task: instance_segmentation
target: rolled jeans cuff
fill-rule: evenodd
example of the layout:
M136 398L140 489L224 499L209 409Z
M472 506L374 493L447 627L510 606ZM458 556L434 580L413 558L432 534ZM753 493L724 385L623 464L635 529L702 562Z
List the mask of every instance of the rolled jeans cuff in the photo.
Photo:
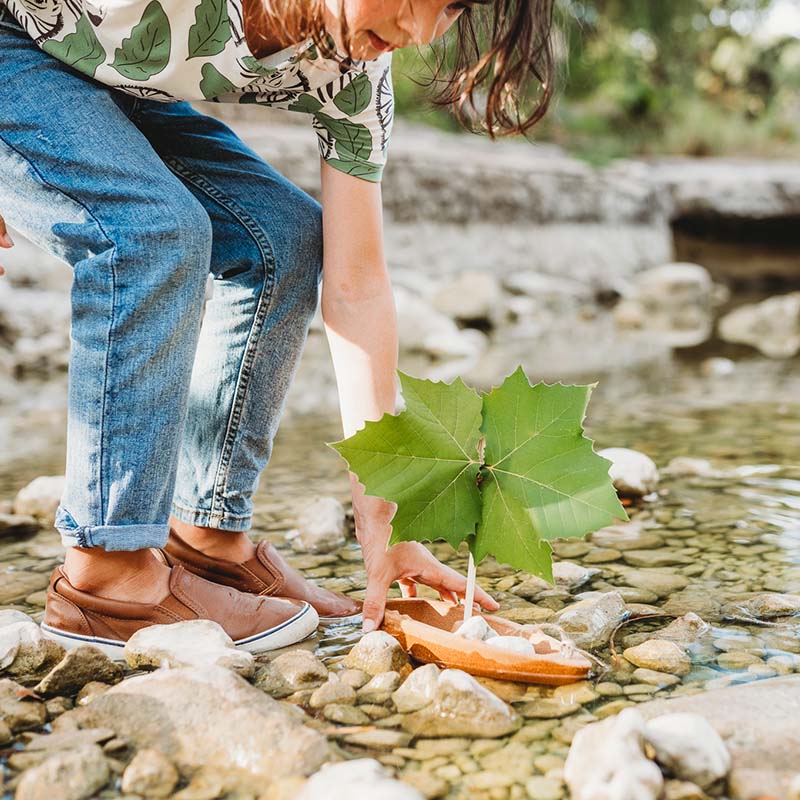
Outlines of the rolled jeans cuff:
M101 548L107 551L130 551L151 548L163 548L167 541L170 529L169 524L98 525L77 525L71 516L61 508L57 510L55 526L61 537L62 544L66 547Z

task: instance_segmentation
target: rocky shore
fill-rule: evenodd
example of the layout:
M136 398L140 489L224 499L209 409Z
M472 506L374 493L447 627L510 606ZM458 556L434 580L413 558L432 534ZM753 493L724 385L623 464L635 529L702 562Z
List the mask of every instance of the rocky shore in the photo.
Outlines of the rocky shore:
M554 630L594 656L598 666L587 680L555 688L476 678L460 671L412 662L392 637L380 630L360 638L356 624L284 651L256 657L237 650L215 622L190 622L147 628L130 639L121 665L88 646L66 652L40 634L42 588L60 549L49 524L60 490L59 475L36 480L4 504L1 533L6 553L16 553L1 585L7 610L0 612L0 734L6 791L17 800L150 797L304 800L380 798L468 800L595 800L695 800L716 797L750 800L766 796L795 800L800 789L798 741L793 734L800 695L800 595L783 590L792 575L778 562L769 523L739 525L733 543L721 536L738 517L736 508L689 509L690 492L714 484L735 488L744 478L731 467L679 456L660 468L643 454L619 449L603 452L613 460L612 476L619 491L633 497L629 523L607 527L583 540L555 540L554 586L487 560L479 566L479 583L501 600L500 616ZM320 497L277 520L272 534L260 522L259 533L278 543L305 573L329 587L359 595L365 585L349 509L334 497ZM430 547L444 558L446 545Z

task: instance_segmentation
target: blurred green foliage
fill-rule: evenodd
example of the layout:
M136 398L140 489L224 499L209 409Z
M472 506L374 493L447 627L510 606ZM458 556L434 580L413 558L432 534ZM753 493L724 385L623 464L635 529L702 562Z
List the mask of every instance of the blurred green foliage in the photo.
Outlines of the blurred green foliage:
M562 72L558 94L546 117L527 134L528 139L555 143L597 164L619 156L657 154L791 156L800 155L800 37L781 29L779 7L795 0L558 0L556 44ZM427 100L431 90L414 81L428 82L435 59L429 47L395 52L394 80L398 114L451 130L461 129L448 109L435 109Z

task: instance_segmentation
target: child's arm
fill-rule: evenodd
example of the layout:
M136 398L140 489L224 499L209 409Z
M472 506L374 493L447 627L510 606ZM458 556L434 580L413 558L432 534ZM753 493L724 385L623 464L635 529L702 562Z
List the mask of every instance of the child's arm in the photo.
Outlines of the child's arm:
M395 305L384 255L381 184L345 174L321 159L323 222L323 268L322 315L336 374L344 433L348 437L364 426L365 420L378 420L384 412L395 413L398 348ZM396 504L366 495L354 475L350 473L357 536L362 547L367 574L367 589L363 613L367 631L381 624L387 591L393 582L398 581L405 595L414 594L416 581L431 586L447 599L465 595L466 578L437 561L422 544L406 541L386 550ZM485 608L496 610L498 603L478 588L475 599Z

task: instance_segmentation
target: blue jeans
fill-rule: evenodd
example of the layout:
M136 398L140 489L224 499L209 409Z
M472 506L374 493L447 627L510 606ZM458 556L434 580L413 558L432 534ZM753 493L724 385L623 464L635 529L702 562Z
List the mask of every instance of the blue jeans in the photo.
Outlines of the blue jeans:
M252 495L271 454L273 440L317 304L322 270L322 209L318 202L271 167L220 121L195 111L187 102L166 103L133 97L87 78L39 48L0 4L0 212L12 226L72 267L66 483L54 521L65 545L121 550L163 546L169 533L168 514L196 525L232 531L246 531L252 524ZM209 271L213 277L213 296L204 304Z

